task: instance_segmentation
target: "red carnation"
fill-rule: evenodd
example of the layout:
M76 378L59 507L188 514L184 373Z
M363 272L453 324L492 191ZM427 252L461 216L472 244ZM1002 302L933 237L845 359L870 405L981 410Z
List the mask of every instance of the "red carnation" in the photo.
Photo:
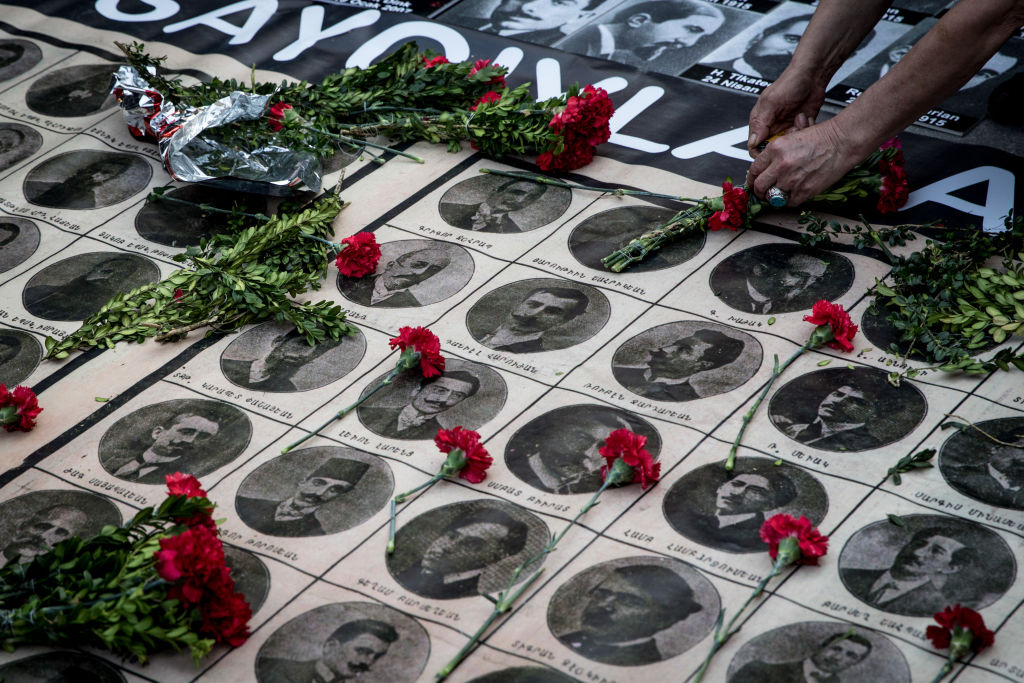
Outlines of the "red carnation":
M174 584L168 592L169 597L182 600L186 605L196 604L201 601L204 589L211 577L215 576L221 567L225 567L225 559L222 545L215 532L206 526L197 525L176 536L161 538L159 542L160 550L154 553L157 572L160 577Z
M445 370L445 359L440 354L440 343L438 337L428 329L423 327L406 327L400 328L398 336L389 340L389 346L393 349L397 347L403 352L410 350L419 355L419 363L423 376L427 378L439 375Z
M182 289L178 288L176 288L173 293L173 297L176 301L180 301L183 297L184 293Z
M470 111L475 111L480 104L487 104L499 102L501 99L501 94L492 90L481 96L474 105L470 107Z
M36 418L43 409L38 406L38 399L32 389L26 386L18 386L12 391L8 391L4 383L0 383L0 423L8 432L19 431L29 432L34 426Z
M848 313L844 311L842 305L831 303L825 300L819 300L813 305L811 315L804 316L803 320L817 326L816 335L820 334L818 339L813 338L815 347L825 344L834 349L848 352L853 350L852 340L858 331L858 326L853 323Z
M482 482L486 477L486 470L491 466L493 459L480 442L480 435L475 431L457 426L450 430L440 429L435 437L435 444L441 452L448 454L457 449L461 451L464 457L464 464L457 470L458 476L474 484ZM449 476L456 471L452 471L445 474Z
M814 565L818 564L818 558L826 554L828 545L828 537L822 535L807 518L802 516L798 520L787 514L778 514L766 519L762 526L760 533L762 540L770 545L769 553L773 561L778 557L780 544L791 538L796 540L798 550L792 558L786 564L803 564Z
M374 273L381 256L380 248L373 233L369 232L360 232L342 239L342 244L346 246L338 253L335 264L340 273L346 277L359 278Z
M606 478L613 469L616 461L620 460L626 465L632 468L633 476L629 483L639 481L644 490L658 481L660 477L660 463L655 462L651 453L644 448L647 437L636 434L625 428L614 430L606 439L605 445L599 449L599 453L606 459L606 466L602 468L602 476Z
M282 129L282 123L285 117L285 112L292 109L292 105L282 102L278 102L270 108L268 116L268 124L272 131L277 132Z
M556 149L549 150L539 155L536 161L539 168L546 171L564 171L576 169L589 164L594 154L594 147L607 141L610 137L609 121L614 112L614 108L606 91L588 84L579 94L569 97L563 110L554 115L548 125L561 139L562 151L556 153Z
M749 200L747 191L741 187L734 187L731 182L727 181L722 184L723 192L722 199L723 209L712 214L709 219L709 228L713 231L721 230L727 228L734 231L743 226L747 215Z
M483 69L490 67L495 68L500 65L494 64L492 66L490 59L480 59L475 61L473 66L470 71L469 76L472 76ZM487 83L503 88L506 88L505 75L499 74L492 77Z
M878 210L883 213L893 213L903 206L907 201L909 194L909 183L905 168L905 160L899 140L895 137L881 145L880 149L884 150L892 148L896 150L889 159L884 157L879 160L879 169L881 176L880 195L877 205Z
M948 606L941 612L934 614L934 619L939 626L929 626L926 630L926 635L937 649L945 649L950 647L954 642L963 651L955 653L957 658L965 654L968 650L978 652L994 643L994 633L986 627L982 616L974 610L957 604L952 607Z
M425 58L424 68L429 68L443 64L450 63L448 59L443 55L437 55L431 58Z
M195 476L178 472L164 477L168 488L168 495L174 496L183 495L189 497L207 497L207 493L203 490L199 481Z
M234 582L226 565L215 573L206 584L207 592L200 605L200 611L202 618L201 632L212 637L217 641L235 647L242 645L249 635L248 624L252 614L249 604L241 593L236 592Z

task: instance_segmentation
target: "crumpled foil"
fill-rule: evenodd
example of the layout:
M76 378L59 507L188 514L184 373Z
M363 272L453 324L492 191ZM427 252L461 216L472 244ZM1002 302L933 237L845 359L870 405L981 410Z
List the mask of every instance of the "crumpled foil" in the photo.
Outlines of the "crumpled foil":
M273 144L264 145L254 150L238 150L203 134L207 130L237 121L257 120L264 117L270 97L237 91L205 107L180 109L157 92L133 66L120 66L113 76L112 90L123 110L129 128L136 137L151 137L157 140L165 167L174 179L190 182L215 181L219 185L253 192L263 183L275 187L266 189L265 194L282 194L281 190L303 184L311 191L320 191L322 182L320 161L313 154Z

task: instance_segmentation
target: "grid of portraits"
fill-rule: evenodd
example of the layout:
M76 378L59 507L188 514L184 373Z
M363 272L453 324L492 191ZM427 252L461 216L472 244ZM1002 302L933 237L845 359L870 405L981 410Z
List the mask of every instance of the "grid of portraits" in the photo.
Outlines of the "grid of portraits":
M252 639L237 651L218 650L197 669L182 657L160 656L145 668L91 654L28 649L0 656L4 680L342 680L425 681L451 658L492 607L486 599L570 520L601 483L601 441L614 428L640 433L663 466L663 480L648 492L632 486L610 491L544 562L520 602L453 678L467 681L676 680L698 669L720 609L735 611L771 566L758 533L764 519L779 512L808 518L834 539L822 566L787 574L715 661L711 679L742 683L816 671L826 681L911 680L911 671L942 665L922 636L932 612L953 601L979 609L992 626L1012 634L970 669L977 680L1006 680L1005 668L1021 665L1009 643L1020 619L1015 583L1024 535L1024 395L1012 377L954 378L929 370L895 388L885 379L893 361L881 351L899 340L864 293L887 268L855 249L815 250L798 245L786 229L710 234L677 242L635 271L617 275L600 268L599 258L664 219L671 209L636 198L609 198L479 173L480 167L514 168L425 148L426 170L412 175L402 158L378 166L340 157L330 173L346 170L339 235L363 224L382 242L382 260L375 276L356 281L329 276L315 296L337 301L361 329L350 337L313 347L276 322L160 349L152 362L146 346L129 352L140 360L118 393L55 431L34 466L0 490L0 562L41 552L62 538L120 521L162 497L164 475L182 470L200 476L215 503L233 574L254 611ZM146 191L165 182L147 147L126 139L119 115L100 95L95 57L0 35L0 52L20 55L0 66L0 141L8 136L20 150L0 159L0 382L41 383L56 369L41 361L43 336L70 332L120 287L155 281L175 268L172 255L225 227L220 213L145 202ZM802 317L819 297L843 303L865 332L852 355L825 349L806 353L772 389L750 425L733 473L721 467L745 414L771 374L773 359L793 355L810 331ZM386 342L401 325L428 325L439 335L448 365L439 379L403 375L304 446L282 456L283 447L372 389L396 361ZM484 484L442 480L399 508L396 552L385 554L390 498L429 480L444 459L431 442L438 429L461 425L478 430L495 461ZM172 196L222 208L268 209L265 198L192 185L172 188ZM883 477L898 456L935 447L937 465L894 484ZM585 184L617 181L646 186L646 170L605 161ZM722 6L698 15L735 37L756 24ZM580 24L640 8L629 1L582 6ZM92 378L124 373L122 357L108 352L84 364ZM659 46L637 58L694 60L692 45Z

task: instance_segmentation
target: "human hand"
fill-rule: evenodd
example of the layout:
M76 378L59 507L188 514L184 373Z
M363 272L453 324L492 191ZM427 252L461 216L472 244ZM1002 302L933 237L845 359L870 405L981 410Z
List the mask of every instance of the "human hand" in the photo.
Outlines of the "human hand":
M849 137L839 134L832 119L774 139L756 158L747 173L746 183L756 196L764 197L770 187L776 186L786 194L787 206L796 206L810 199L832 186L860 161L848 141Z
M759 153L758 146L772 137L795 129L800 130L813 125L825 98L825 85L809 74L792 67L786 69L781 76L760 95L750 114L748 148L751 156L756 158Z

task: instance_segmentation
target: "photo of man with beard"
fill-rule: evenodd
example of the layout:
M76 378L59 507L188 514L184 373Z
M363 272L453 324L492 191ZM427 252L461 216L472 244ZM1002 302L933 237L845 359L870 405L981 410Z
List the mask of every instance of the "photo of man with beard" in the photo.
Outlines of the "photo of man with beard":
M438 209L441 218L451 226L466 230L502 234L517 234L537 229L554 221L566 211L571 200L571 192L565 188L546 185L527 180L512 179L490 174L473 177L458 183L446 191L439 200Z
M957 432L948 438L939 451L939 469L946 481L956 490L976 500L1000 507L1024 511L1024 418L1014 417L1004 417L975 423L976 428Z
M475 395L480 387L479 379L468 371L446 370L442 376L431 378L422 378L408 405L393 407L360 405L357 411L360 422L377 434L391 438L406 439L433 439L443 427L437 418Z
M427 240L402 240L381 245L382 257L376 273L362 278L348 278L339 274L336 285L344 297L363 306L386 308L417 307L432 304L447 298L459 291L469 282L473 273L473 259L463 248L442 242Z
M540 45L551 45L594 16L598 8L604 4L618 4L615 0L526 0L463 0L445 13L442 17L444 21L469 28Z
M70 257L47 266L33 275L28 281L22 294L23 305L30 314L49 320L66 321L77 321L84 320L98 311L117 293L158 281L161 273L155 263L142 256L112 252L91 252Z
M811 14L807 13L787 18L767 27L748 42L740 57L719 62L705 63L709 67L772 81L776 79L788 65L799 41L810 22Z

